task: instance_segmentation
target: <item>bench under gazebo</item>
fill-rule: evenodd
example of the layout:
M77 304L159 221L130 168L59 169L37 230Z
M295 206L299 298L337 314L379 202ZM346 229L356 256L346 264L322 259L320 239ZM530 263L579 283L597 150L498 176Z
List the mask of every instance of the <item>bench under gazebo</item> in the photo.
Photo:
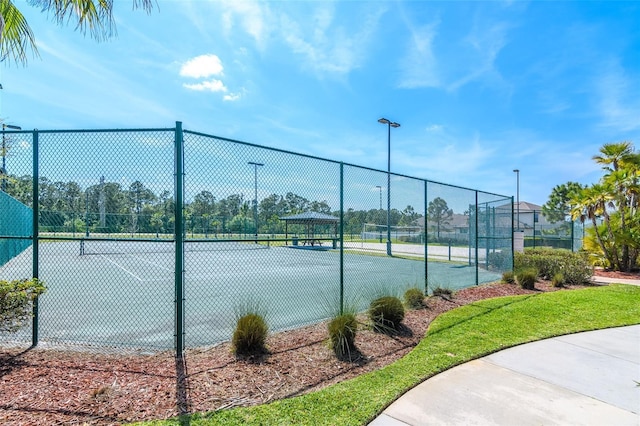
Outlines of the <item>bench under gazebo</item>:
M338 236L338 230L339 218L329 215L317 212L304 212L299 214L279 218L285 222L285 237L288 242L288 236L289 224L296 225L303 225L305 230L304 237L298 238L297 236L292 238L292 245L297 246L299 240L305 245L315 246L316 244L321 246L323 239L333 241L333 248L336 248L336 243ZM333 235L325 238L316 238L316 226L333 225Z

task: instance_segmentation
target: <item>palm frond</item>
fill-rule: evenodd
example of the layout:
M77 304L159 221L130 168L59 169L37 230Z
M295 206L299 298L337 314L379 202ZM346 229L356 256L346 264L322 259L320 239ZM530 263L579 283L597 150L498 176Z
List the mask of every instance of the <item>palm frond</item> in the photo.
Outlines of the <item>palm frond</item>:
M21 65L26 65L29 49L34 57L39 57L34 35L26 20L22 14L10 0L0 0L0 62L14 62Z

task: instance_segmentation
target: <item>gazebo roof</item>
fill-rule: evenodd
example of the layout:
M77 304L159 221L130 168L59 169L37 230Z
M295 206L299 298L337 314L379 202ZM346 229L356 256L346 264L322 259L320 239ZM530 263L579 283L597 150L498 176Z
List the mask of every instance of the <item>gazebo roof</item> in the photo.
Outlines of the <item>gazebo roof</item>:
M290 216L282 217L279 219L288 222L286 223L303 224L334 224L339 222L339 218L334 216L316 212L310 212L305 212Z

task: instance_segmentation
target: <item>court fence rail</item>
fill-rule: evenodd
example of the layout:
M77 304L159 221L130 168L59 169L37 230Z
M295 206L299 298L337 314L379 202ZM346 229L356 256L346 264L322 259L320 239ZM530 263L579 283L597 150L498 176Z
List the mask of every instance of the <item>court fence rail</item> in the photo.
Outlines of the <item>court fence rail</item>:
M429 294L436 288L458 289L500 279L502 273L513 268L514 198L205 134L183 129L180 121L172 128L132 129L6 131L0 197L0 279L39 278L48 289L34 304L33 323L16 332L0 334L4 343L75 345L87 349L108 347L153 350L174 350L178 356L186 349L216 344L230 339L238 316L252 309L263 313L273 331L295 328L327 319L348 309L365 310L372 299L384 295L401 295L414 286Z

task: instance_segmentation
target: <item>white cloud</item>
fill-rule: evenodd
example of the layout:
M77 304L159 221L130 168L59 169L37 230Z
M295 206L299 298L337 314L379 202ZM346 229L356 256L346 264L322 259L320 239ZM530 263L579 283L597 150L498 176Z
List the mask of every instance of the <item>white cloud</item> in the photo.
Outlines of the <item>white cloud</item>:
M223 28L226 34L232 34L236 24L236 20L239 21L239 26L255 40L259 48L264 47L268 34L268 30L269 26L267 22L270 15L268 7L266 4L255 1L250 1L246 0L240 1L232 0L221 3L225 9L222 15Z
M224 101L236 101L240 99L241 98L241 94L239 93L230 93L223 96L223 98Z
M337 21L333 3L319 3L319 7L315 10L310 19L298 16L292 17L282 13L279 24L280 33L284 41L295 54L303 58L303 66L319 74L327 74L342 75L347 74L360 66L367 52L372 36L376 29L383 10L379 8L363 13L358 23L348 22L346 26Z
M180 75L184 77L199 78L205 78L214 75L218 76L223 75L223 68L222 63L218 56L213 54L205 54L193 58L184 63L181 67L180 71Z
M401 73L399 87L406 88L435 87L441 86L437 71L437 62L433 50L433 41L437 34L437 29L438 23L436 22L418 29L411 29L411 35L407 49L407 53L401 64Z
M213 80L203 81L199 83L189 84L186 83L182 86L191 90L199 91L222 92L226 93L228 90L222 81L215 79L211 79Z
M617 61L608 65L604 72L596 77L596 92L599 97L597 101L602 126L613 128L621 132L627 132L640 129L640 79L627 75Z

